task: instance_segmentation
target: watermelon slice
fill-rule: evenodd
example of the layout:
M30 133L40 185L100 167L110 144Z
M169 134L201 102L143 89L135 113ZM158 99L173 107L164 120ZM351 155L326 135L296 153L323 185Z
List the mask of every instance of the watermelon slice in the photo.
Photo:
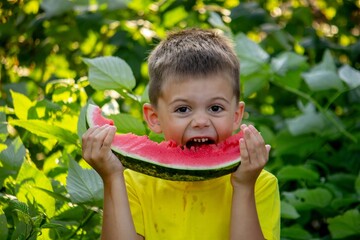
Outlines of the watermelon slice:
M240 132L217 144L212 144L189 148L178 146L172 141L165 141L158 143L151 140L146 136L138 136L131 133L123 134L116 134L111 147L113 151L119 158L122 164L129 169L152 176L169 180L182 181L197 181L210 179L226 175L235 171L240 163L240 157L239 140L244 135ZM100 108L95 105L89 104L87 110L87 120L89 127L108 124L113 125L113 121L104 117Z

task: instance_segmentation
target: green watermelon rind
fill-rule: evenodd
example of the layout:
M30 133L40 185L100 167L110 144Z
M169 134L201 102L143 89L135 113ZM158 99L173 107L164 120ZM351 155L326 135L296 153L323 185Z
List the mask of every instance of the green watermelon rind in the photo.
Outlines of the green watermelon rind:
M210 168L206 169L191 169L177 168L155 164L151 162L147 161L143 161L139 159L128 156L123 155L114 151L115 155L119 158L123 166L137 172L151 176L173 181L202 181L220 177L234 172L239 166L241 162L239 161L230 165L225 166L220 168L219 167L211 169Z
M180 165L172 164L174 163L168 164L164 163L164 164L157 162L151 160L137 154L130 154L122 150L116 146L111 146L112 150L116 153L126 158L136 160L145 164L154 165L158 166L159 168L163 168L176 169L185 171L200 170L204 170L204 168L206 168L205 170L212 170L227 169L228 167L240 165L239 164L241 160L241 159L240 155L239 158L234 160L230 162L224 162L223 164L219 164L212 166L205 166L197 165L199 166Z

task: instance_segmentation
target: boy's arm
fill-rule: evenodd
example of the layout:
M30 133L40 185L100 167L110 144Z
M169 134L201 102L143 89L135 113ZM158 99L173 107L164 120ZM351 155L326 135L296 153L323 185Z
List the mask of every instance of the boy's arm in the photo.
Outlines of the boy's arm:
M240 140L241 164L237 171L232 176L233 195L231 216L230 235L232 240L239 239L264 239L256 209L255 194L255 184L258 177L267 162L269 154L270 146L265 144L263 139L256 129L252 126L247 127L243 124L242 129L244 133L244 138Z
M100 127L94 127L89 129L82 137L82 154L84 159L98 172L102 179L104 184L104 203L103 214L102 235L102 239L127 239L145 239L136 233L131 214L127 195L125 182L123 174L124 168L118 159L112 152L110 147L116 131L115 127L107 125Z

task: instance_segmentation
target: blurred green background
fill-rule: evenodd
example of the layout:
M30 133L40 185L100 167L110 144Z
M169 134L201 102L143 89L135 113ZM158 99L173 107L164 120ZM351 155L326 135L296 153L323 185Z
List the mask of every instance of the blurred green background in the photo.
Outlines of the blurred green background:
M102 187L100 178L81 158L80 137L86 129L84 110L88 101L103 106L103 111L120 124L119 132L134 132L138 134L149 134L155 141L162 138L150 133L142 121L141 106L147 99L146 89L148 81L146 58L153 47L166 36L167 31L190 27L215 28L223 32L234 40L241 65L242 100L246 102L245 122L254 124L272 147L270 160L266 168L278 177L282 200L281 239L360 239L360 17L360 0L264 0L252 1L224 0L155 1L147 0L2 0L0 6L0 239L98 239L101 232ZM118 66L128 70L121 79Z

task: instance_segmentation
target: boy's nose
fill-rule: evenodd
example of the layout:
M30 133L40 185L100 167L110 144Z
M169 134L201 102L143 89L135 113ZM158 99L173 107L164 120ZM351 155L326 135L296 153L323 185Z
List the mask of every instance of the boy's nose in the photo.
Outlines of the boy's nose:
M196 114L192 120L191 125L194 128L201 128L208 127L210 124L210 119L204 114Z

